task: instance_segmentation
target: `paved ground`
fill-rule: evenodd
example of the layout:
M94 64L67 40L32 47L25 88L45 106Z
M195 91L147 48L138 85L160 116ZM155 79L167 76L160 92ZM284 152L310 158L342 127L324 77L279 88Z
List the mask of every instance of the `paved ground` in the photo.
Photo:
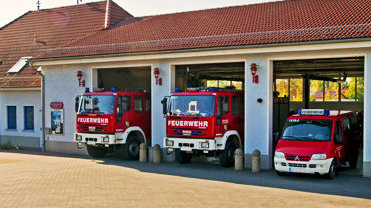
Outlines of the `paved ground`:
M271 171L254 174L248 171L236 173L231 169L226 169L212 163L198 162L189 165L169 164L154 165L149 163L141 164L135 161L123 161L116 159L95 160L90 158L76 158L66 155L11 152L0 152L0 207L126 207L266 207L319 207L323 208L330 207L357 207L366 208L371 207L371 179L341 173L334 181L316 177L300 176L291 176L281 177L277 176Z

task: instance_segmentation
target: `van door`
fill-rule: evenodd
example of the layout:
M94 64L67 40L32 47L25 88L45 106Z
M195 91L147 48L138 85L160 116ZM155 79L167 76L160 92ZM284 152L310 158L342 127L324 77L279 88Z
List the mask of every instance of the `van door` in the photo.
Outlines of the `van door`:
M335 125L333 142L334 142L335 149L334 151L334 155L338 160L337 159L338 164L341 163L343 163L344 155L345 157L344 146L344 139L343 128L340 122L341 121L336 121Z

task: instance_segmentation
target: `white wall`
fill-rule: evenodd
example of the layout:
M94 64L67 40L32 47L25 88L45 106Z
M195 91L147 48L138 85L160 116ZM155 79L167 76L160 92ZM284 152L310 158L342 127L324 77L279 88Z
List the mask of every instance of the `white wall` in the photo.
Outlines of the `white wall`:
M78 86L77 71L82 71L85 82L87 87L92 87L92 69L88 66L80 66L77 65L68 67L47 68L43 67L42 72L45 77L45 128L51 128L51 113L50 102L63 102L64 106L64 135L46 135L46 140L49 141L73 142L73 134L76 130L75 98L77 95L81 95L86 89Z
M152 76L152 107L152 146L159 144L162 148L163 144L163 138L166 137L166 120L163 116L161 100L166 96L169 96L173 88L174 91L174 85L175 81L174 77L175 71L173 67L167 62L159 62L152 65L151 75L154 75L154 68L160 68L160 73L159 78L162 78L162 85L156 85L156 80L154 76Z
M0 135L3 136L26 137L41 137L41 99L40 90L25 90L23 91L1 91L0 94ZM34 130L24 130L24 106L34 106ZM7 130L7 106L16 106L17 124L17 130Z
M370 177L371 177L371 85L371 51L370 49L367 53L365 60L365 75L364 80L365 78L364 99L365 104L364 115L364 144L363 149L364 153L363 158L364 163L363 170L365 176Z
M272 80L273 76L271 64L266 56L248 56L245 65L245 136L245 154L250 155L252 154L254 150L259 150L264 158L262 162L263 167L268 168L271 162L270 163L272 140L272 132L267 130L272 128L272 121L271 117L272 107L271 101L272 93ZM250 67L253 62L258 66L256 75L259 76L258 83L253 83ZM259 98L263 100L262 103L256 102ZM250 162L246 161L248 167Z

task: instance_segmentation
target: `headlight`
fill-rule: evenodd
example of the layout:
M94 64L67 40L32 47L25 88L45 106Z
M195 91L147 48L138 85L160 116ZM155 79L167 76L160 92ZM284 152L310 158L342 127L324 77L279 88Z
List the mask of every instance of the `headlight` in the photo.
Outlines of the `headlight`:
M174 142L170 140L166 140L166 146L173 146L174 144Z
M76 135L76 141L82 141L82 136L80 135Z
M327 158L326 154L313 154L311 158L311 160L323 160L327 159Z
M103 142L107 142L108 144L109 140L109 136L105 136L104 138L103 136Z
M209 148L209 143L207 142L201 142L201 148Z
M278 158L285 158L285 154L282 152L277 152L276 150L275 155L275 157Z

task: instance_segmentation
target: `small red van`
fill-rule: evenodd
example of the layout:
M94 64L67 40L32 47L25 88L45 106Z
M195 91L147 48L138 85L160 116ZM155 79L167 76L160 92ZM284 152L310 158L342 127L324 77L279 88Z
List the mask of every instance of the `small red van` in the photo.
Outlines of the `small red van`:
M303 173L325 175L332 179L335 176L337 167L344 165L348 162L351 167L355 167L357 163L359 151L361 143L361 126L357 114L349 111L332 111L321 109L301 109L298 114L290 116L287 120L275 150L274 161L274 166L277 174L288 173Z

